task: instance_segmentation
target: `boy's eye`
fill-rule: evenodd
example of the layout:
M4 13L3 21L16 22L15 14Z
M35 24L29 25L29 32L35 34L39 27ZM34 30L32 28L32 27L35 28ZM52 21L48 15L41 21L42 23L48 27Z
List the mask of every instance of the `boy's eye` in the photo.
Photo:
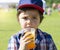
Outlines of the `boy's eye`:
M25 20L29 19L27 17L23 17L24 21Z
M37 19L38 18L34 16L33 19Z

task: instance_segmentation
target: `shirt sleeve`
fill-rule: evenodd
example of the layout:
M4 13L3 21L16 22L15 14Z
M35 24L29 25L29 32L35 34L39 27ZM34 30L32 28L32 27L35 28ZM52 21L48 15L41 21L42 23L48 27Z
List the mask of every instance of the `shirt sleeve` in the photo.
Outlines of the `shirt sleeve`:
M50 38L49 50L57 50L56 46L53 40L51 39Z
M12 35L11 38L9 40L8 46L8 50L17 50L17 47L16 40Z
M57 50L57 48L55 44L51 35L46 33L44 34L45 36L47 48L47 50Z
M48 43L47 48L48 46L48 50L57 50L56 46L51 36L52 35L47 34L49 35L46 35L47 45Z

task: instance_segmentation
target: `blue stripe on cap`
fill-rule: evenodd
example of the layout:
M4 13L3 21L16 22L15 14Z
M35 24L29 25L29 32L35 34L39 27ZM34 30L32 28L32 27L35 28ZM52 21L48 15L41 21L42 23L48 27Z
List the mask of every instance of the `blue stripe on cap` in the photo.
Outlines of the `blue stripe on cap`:
M19 5L28 4L33 4L37 5L41 7L43 7L43 3L42 0L20 0L19 3Z
M28 5L28 8L30 4L30 7L34 7L34 8L42 12L43 13L44 12L43 8L43 4L42 0L20 0L17 8L18 9L23 7L24 9L25 5L27 7ZM34 6L32 6L32 5L33 5ZM35 7L35 6L36 6L37 7Z

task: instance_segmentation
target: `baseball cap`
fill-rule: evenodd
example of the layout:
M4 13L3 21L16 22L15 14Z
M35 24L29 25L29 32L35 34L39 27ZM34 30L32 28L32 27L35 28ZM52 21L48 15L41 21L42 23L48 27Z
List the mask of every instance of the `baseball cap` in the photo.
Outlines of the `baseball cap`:
M30 7L34 8L38 10L43 14L44 10L43 9L43 4L42 0L20 0L18 4L17 10L23 8Z

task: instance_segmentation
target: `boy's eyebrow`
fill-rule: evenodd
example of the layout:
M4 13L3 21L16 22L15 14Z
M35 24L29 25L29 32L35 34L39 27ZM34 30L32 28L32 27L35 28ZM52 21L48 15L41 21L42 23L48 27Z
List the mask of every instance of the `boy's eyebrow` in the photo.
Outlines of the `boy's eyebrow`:
M24 15L23 17L28 17L28 15Z

